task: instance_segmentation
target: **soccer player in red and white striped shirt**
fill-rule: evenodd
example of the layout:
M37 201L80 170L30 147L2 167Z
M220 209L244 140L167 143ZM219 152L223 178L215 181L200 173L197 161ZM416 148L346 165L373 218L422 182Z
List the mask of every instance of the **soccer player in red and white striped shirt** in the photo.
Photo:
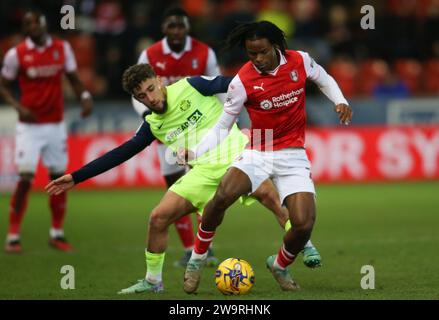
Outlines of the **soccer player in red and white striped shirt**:
M92 101L90 93L84 89L76 71L76 61L72 50L68 42L52 37L47 32L46 20L44 15L38 10L33 9L26 12L23 19L23 29L26 39L16 46L10 49L5 55L0 77L0 96L17 111L19 119L17 124L15 161L19 172L19 179L10 202L9 225L5 248L5 252L21 252L20 231L21 223L27 207L29 192L40 155L44 164L48 169L51 181L63 175L67 164L66 131L63 119L63 111L64 105L62 89L62 77L65 73L76 94L80 100L83 118L87 116L92 112ZM66 194L49 197L49 204L52 215L49 244L53 247L62 251L69 251L73 249L64 236L63 227L66 205ZM19 102L15 99L8 87L14 80L18 80L21 96Z
M334 79L305 52L287 50L284 33L272 23L265 21L243 24L233 30L228 39L228 46L241 45L245 48L250 61L243 66L230 84L223 113L215 127L208 133L194 150L182 150L180 157L196 158L222 141L227 135L243 107L247 109L252 123L251 130L251 141L247 148L233 164L223 178L214 197L205 207L192 255L185 272L184 289L187 293L194 293L198 286L206 255L207 248L214 237L216 229L223 219L226 210L242 195L252 193L266 178L271 177L279 193L281 202L287 207L293 227L286 233L277 254L267 258L267 266L283 290L295 290L299 288L290 275L287 268L292 263L310 238L316 216L315 209L315 191L310 169L311 166L305 151L305 127L306 123L305 102L305 84L308 79L316 83L320 89L334 104L341 123L348 125L352 117L352 111Z

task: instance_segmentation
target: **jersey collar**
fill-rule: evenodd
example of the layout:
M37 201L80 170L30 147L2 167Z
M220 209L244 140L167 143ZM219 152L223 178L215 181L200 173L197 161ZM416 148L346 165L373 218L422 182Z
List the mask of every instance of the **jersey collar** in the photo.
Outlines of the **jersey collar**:
M49 36L47 36L46 41L46 43L41 47L37 47L37 46L32 40L30 37L26 37L25 42L28 49L32 49L36 48L42 50L43 50L51 46L53 42L52 38Z
M280 62L278 66L273 70L267 73L274 76L277 74L277 73L280 67L281 66L287 63L285 56L284 56L280 50L277 50L280 56ZM262 73L252 62L252 65L256 71L260 74Z
M180 59L183 55L184 53L192 50L192 39L190 36L186 36L185 41L185 46L181 52L177 53L172 51L167 42L167 37L163 38L162 43L162 48L163 52L165 55L169 55L169 54L176 59Z

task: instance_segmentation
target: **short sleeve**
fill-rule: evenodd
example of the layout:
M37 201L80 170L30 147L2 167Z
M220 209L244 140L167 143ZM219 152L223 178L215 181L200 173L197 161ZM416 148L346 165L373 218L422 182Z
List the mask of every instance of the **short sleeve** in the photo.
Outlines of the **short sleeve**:
M76 61L71 45L66 41L64 41L65 65L64 63L64 65L65 71L69 73L77 70L77 65Z
M4 78L8 80L15 80L18 74L19 66L19 62L16 47L9 49L6 54L3 61L3 66L1 70L1 73Z

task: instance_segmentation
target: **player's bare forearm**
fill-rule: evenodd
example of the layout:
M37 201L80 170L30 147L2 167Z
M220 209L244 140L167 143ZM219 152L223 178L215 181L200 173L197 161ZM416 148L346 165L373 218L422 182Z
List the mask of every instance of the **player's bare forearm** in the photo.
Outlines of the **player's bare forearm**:
M77 72L70 72L65 74L74 91L79 100L81 95L81 94L84 90L85 92L85 88L78 76Z
M35 116L32 112L32 111L25 107L21 105L19 101L14 98L9 88L11 82L2 77L0 77L0 95L4 100L7 104L11 105L17 112L22 120L30 121L34 121L35 120Z
M339 114L339 119L341 124L349 125L352 119L353 113L352 109L349 105L342 103L335 105L335 112Z
M10 84L11 83L2 77L0 77L0 95L4 100L6 103L12 106L16 109L18 109L20 107L20 103L14 98L9 88Z
M66 74L67 78L69 81L76 95L80 101L81 106L82 110L81 116L83 117L87 117L88 116L92 113L93 103L91 95L85 88L78 76L77 72L71 72Z

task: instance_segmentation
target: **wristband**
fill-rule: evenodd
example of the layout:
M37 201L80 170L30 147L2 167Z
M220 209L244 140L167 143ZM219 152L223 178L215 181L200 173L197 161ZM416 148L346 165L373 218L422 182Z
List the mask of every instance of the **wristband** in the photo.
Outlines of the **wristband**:
M91 95L89 91L83 91L81 94L81 100L83 99L87 99L91 98Z

